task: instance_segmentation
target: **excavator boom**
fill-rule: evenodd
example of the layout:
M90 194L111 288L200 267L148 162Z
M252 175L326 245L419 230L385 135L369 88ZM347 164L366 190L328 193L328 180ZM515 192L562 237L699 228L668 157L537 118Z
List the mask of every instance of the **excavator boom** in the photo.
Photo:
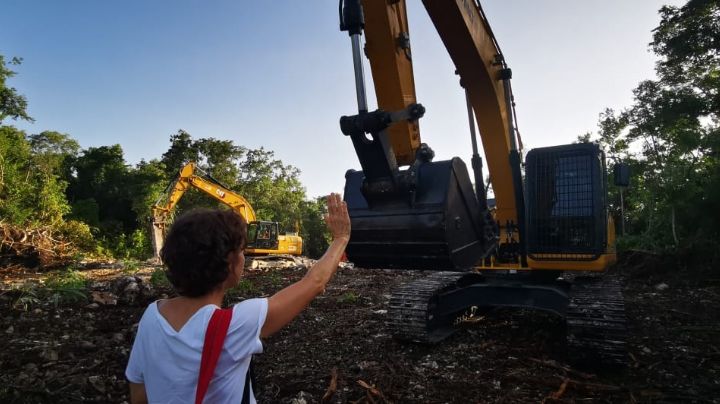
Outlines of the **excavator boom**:
M417 102L413 74L409 32L405 2L393 2L364 0L362 4L365 15L366 40L365 51L369 59L379 108L386 111L396 111L401 110ZM415 153L420 146L419 122L416 120L399 122L388 129L390 140L398 165L402 166L412 164L415 159Z
M496 219L500 224L507 221L518 222L516 201L518 197L513 176L513 168L509 159L513 150L517 151L514 140L515 134L512 128L512 113L508 107L511 95L507 90L506 85L510 78L504 59L488 23L477 2L468 0L424 0L423 3L457 69L461 84L466 90L475 115L481 137L496 203Z
M221 185L216 181L207 179L196 174L196 172L200 172L195 163L190 162L181 169L170 190L165 193L166 199L163 204L162 197L153 207L154 215L167 215L173 210L186 191L193 187L202 191L220 202L225 204L240 214L247 223L253 222L257 220L254 210L248 201L243 197Z

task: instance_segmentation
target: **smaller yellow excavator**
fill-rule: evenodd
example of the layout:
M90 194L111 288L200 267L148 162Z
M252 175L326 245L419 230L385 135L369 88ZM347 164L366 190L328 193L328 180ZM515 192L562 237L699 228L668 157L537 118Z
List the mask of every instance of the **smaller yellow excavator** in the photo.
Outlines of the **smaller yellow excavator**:
M245 198L237 194L203 171L193 162L189 162L181 168L178 175L168 187L163 195L152 207L153 220L152 227L152 238L154 255L159 258L159 254L163 244L165 233L171 221L171 213L180 199L188 189L194 188L209 195L218 201L228 206L244 218L248 225L248 239L245 254L251 256L286 254L298 256L302 254L302 238L296 233L280 233L278 222L266 221L258 221L251 205Z

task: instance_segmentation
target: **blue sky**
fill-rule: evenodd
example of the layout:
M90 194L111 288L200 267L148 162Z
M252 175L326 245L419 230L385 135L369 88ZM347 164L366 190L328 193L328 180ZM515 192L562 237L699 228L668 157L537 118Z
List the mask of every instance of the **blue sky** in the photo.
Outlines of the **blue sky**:
M238 1L234 0L135 0L113 1L83 0L4 0L0 6L0 55L25 59L10 84L27 97L34 123L8 122L35 134L47 129L68 133L84 147L121 144L128 164L160 157L169 147L169 137L183 128L195 138L210 137L233 140L239 146L272 149L283 162L298 167L310 198L343 189L345 169L360 168L350 142L339 132L338 117L357 112L349 38L338 30L337 0ZM663 4L682 5L681 0L543 0L485 0L483 6L513 72L519 124L526 148L568 143L584 132L595 130L599 113L606 107L620 109L632 103L632 89L643 79L653 78L654 57L647 48L659 19L657 11ZM451 62L419 0L408 0L411 39L418 99L428 110L421 122L421 137L435 150L438 160L458 156L469 162L470 148L465 102ZM371 107L375 105L372 90L369 95Z

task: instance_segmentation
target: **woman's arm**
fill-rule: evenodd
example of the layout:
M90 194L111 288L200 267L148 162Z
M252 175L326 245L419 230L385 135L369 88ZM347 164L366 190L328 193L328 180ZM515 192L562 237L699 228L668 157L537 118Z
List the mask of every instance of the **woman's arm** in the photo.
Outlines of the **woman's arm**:
M336 271L341 258L344 252L350 237L350 221L345 202L341 200L339 194L331 194L328 198L328 213L325 218L328 227L334 240L325 253L310 269L304 278L278 292L269 298L267 316L261 331L261 336L266 337L276 332L295 318L316 296L324 291L326 285Z
M148 404L145 387L143 383L134 383L130 382L130 404Z

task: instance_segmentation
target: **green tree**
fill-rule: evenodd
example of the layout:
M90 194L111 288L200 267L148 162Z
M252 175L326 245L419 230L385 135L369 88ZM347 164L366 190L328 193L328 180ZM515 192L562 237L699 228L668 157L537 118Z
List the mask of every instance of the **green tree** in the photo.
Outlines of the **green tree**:
M682 7L664 7L660 10L661 23L654 33L652 48L660 57L657 67L658 80L642 82L635 91L635 104L629 111L631 127L628 134L629 141L638 141L642 146L642 158L646 166L643 175L644 184L648 189L647 212L646 217L647 229L661 245L679 246L710 237L717 240L720 217L715 207L720 200L716 199L719 168L718 159L718 92L720 88L720 27L717 23L720 12L720 5L717 1L691 0Z
M29 175L30 145L26 140L24 132L9 126L1 126L0 131L0 217L14 224L24 224L31 220L35 212L34 200L37 189L32 180L33 176Z
M628 229L641 247L659 250L692 250L717 251L716 247L708 248L706 243L720 244L720 172L720 41L720 2L708 0L689 0L683 7L667 6L660 9L661 23L654 31L651 48L659 57L656 67L658 79L642 81L634 91L634 103L631 108L618 114L608 109L601 115L598 141L612 158L629 161L634 171L632 184L626 198L630 221Z
M626 112L617 113L612 109L606 108L599 116L597 137L591 133L587 133L578 137L578 142L593 142L599 145L605 153L607 164L607 173L609 178L612 175L615 165L620 163L629 164L633 160L629 151L629 145L626 137L628 125L628 116ZM624 227L621 223L623 223L620 192L619 188L612 186L608 188L608 203L609 211L615 221L618 230ZM637 173L637 170L633 170L632 173Z
M196 164L216 179L222 183L229 184L234 184L237 180L240 174L238 164L248 150L241 146L234 145L232 141L213 139L215 138L201 138L194 142L194 147L198 152L198 158Z
M138 219L138 224L143 228L150 225L152 213L152 207L158 199L162 196L169 181L165 173L165 165L158 160L152 160L148 162L141 160L134 169L130 170L130 176L128 189L131 201L132 209Z
M128 183L130 171L124 160L122 148L118 145L86 148L75 161L73 167L76 176L69 182L68 195L73 207L73 216L88 223L92 223L97 221L103 233L115 235L133 231L137 226L137 217L132 208L132 200L128 190ZM97 205L98 218L83 216L93 204Z
M48 133L27 137L25 133L10 126L0 126L0 217L17 225L38 224L56 225L62 222L63 217L69 210L69 206L64 196L64 191L67 184L58 177L59 164L49 148L40 144L40 139L56 138ZM15 88L8 86L7 80L16 74L6 64L4 57L0 54L0 123L7 118L33 121L27 113L27 102L24 96L20 95ZM20 65L21 59L14 58L10 61L10 65Z
M43 166L43 169L60 177L67 182L71 176L71 171L73 162L78 156L81 149L79 143L68 135L54 131L44 131L39 134L31 135L28 138L31 148L32 154L37 157L37 163Z
M53 131L45 131L38 134L28 136L34 163L46 178L46 180L49 184L49 188L41 190L49 200L55 200L55 204L60 205L64 205L63 212L66 213L70 210L65 192L69 183L73 177L72 172L72 166L80 151L80 146L77 141L73 139L68 135Z
M720 56L720 27L718 23L720 6L716 0L690 0L682 7L665 6L660 9L661 20L660 25L655 29L651 46L654 52L661 57L657 65L657 72L662 82L673 88L691 88L696 90L694 96L703 101L705 111L720 112L720 72L717 67Z
M303 239L303 254L312 258L318 258L322 255L329 245L329 241L330 235L324 222L324 215L327 197L321 197L314 200L308 200L301 203L300 209L302 218L301 223L300 234Z
M69 212L69 206L64 196L65 184L45 163L41 156L33 154L31 145L24 132L9 126L0 126L0 216L14 224L23 225L37 224L56 225L62 221L64 215Z
M165 172L168 178L173 178L184 164L191 161L199 161L199 154L189 133L181 129L175 134L170 136L170 141L171 145L167 152L162 155L161 161L165 166Z
M165 167L165 172L169 179L176 178L180 169L188 162L195 162L200 174L207 175L224 186L232 190L237 190L238 166L244 154L246 149L240 146L236 146L230 141L220 140L212 138L205 138L194 140L189 133L181 130L170 137L170 148L162 157L161 162ZM188 209L200 207L218 207L220 204L203 193L190 191L185 194L176 207L176 212L180 213Z
M146 258L152 255L151 235L152 215L152 205L163 195L168 182L165 172L165 166L158 160L152 160L148 162L142 160L134 168L130 170L126 188L136 220L136 228L131 232L126 232L124 242L125 251L123 253L125 257Z
M305 200L306 195L299 178L299 170L275 158L273 152L263 149L250 149L236 145L231 141L203 138L194 141L189 133L181 130L170 138L170 148L163 156L161 161L165 166L166 173L172 178L176 177L178 170L189 161L195 161L199 169L223 185L247 199L253 207L259 219L280 222L284 231L294 231L296 226L302 220L301 205ZM184 195L177 207L178 212L200 206L211 207L220 205L216 201L200 192L190 192Z
M5 61L4 57L0 54L0 123L7 118L11 118L15 120L19 119L29 121L34 121L27 113L27 99L22 95L18 94L16 89L7 85L8 78L13 77L16 73L9 69ZM22 60L19 58L12 58L9 63L11 65L20 65Z
M280 160L274 158L274 152L262 148L248 150L244 159L240 163L239 167L240 177L238 181L238 189L253 206L259 218L280 222L284 226L286 231L291 231L300 219L301 204L306 198L305 190L299 179L300 170L290 165L286 165Z

